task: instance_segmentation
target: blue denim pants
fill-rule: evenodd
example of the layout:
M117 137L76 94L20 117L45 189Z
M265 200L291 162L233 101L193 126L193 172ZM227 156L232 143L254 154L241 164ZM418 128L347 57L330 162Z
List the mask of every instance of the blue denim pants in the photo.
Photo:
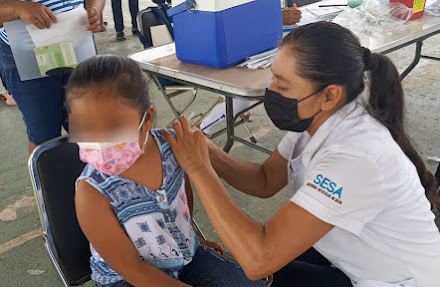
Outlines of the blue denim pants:
M10 46L0 40L0 68L2 80L6 85L8 91L13 97L22 113L24 122L25 122L29 141L36 145L57 137L61 135L61 127L64 127L67 132L68 124L67 112L64 105L65 95L65 86L67 83L70 75L57 76L25 81L21 81L19 75Z
M317 251L313 248L312 247L280 270L273 274L274 278L272 287L289 287L293 286L298 287L352 287L350 279L340 270L331 266L331 263Z
M244 272L235 260L220 255L210 248L203 246L199 246L191 262L180 270L179 275L179 280L194 287L265 287L266 285L264 280L252 281L248 279ZM110 285L105 285L105 287L132 287L134 286L125 281L121 281ZM97 286L103 286L98 284L97 284Z
M113 16L115 24L115 28L116 32L120 32L124 31L124 23L122 9L122 0L112 0L111 2L112 6ZM139 7L138 0L128 0L129 4L129 8L131 16L132 22L132 27L133 29L137 29L137 23L136 18L139 11Z

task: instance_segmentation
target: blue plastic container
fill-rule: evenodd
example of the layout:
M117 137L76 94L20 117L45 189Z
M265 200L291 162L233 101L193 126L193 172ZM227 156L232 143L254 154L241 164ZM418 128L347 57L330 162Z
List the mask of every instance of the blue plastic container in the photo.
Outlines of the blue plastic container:
M238 64L250 56L276 47L278 43L282 38L283 29L282 22L281 5L280 1L270 0L196 0L195 11L184 9L173 16L174 26L174 37L176 45L176 53L179 60L185 62L203 65L223 69ZM185 5L185 0L172 1L175 8L178 4Z

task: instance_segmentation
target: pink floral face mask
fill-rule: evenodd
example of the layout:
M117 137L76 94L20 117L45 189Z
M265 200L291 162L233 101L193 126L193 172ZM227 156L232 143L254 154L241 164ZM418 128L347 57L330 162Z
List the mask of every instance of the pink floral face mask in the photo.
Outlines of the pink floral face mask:
M80 159L84 162L89 164L96 169L108 175L119 175L133 165L136 160L144 153L143 149L148 139L149 134L148 131L142 149L137 142L117 143L78 143L80 150ZM146 115L146 111L138 128L141 129L144 123Z

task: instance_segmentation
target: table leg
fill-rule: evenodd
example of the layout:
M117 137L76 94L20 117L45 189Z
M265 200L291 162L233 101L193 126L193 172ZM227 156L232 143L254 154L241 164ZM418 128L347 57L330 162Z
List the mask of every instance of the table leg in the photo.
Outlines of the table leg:
M429 56L421 55L421 58L427 59L431 60L440 61L440 58L436 57Z
M234 127L233 106L233 98L231 97L226 96L225 98L226 102L226 122L227 128L226 126L227 132L227 138L226 143L223 149L225 152L229 152L234 142L233 136L234 138Z
M176 108L174 106L167 94L164 88L161 84L158 78L154 75L150 75L158 88L164 97L171 109L177 120L180 116L180 115Z
M421 51L423 43L422 41L418 41L417 43L416 41L416 47L415 56L412 63L406 68L404 72L401 73L400 78L402 80L413 70L420 60L421 56Z

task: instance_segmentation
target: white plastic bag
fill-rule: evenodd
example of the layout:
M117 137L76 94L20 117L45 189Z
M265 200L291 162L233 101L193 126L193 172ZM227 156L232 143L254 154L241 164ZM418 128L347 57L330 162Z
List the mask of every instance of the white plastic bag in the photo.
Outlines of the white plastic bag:
M412 9L407 7L401 3L391 3L387 1L373 0L368 0L363 2L363 4L358 7L353 9L348 7L337 17L333 21L353 31L361 31L365 30L373 32L383 32L392 29L399 28L405 24L413 14Z

